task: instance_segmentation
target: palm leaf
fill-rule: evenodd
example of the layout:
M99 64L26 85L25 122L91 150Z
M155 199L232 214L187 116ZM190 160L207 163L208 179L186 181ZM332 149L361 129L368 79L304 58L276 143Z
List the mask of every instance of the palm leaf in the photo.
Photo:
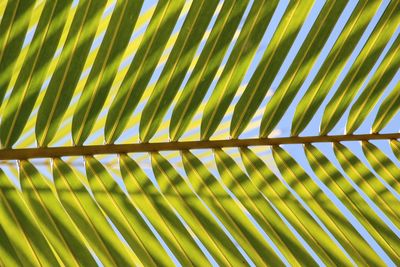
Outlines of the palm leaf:
M171 141L177 141L185 131L207 92L207 90L212 82L230 42L231 42L241 19L244 14L248 1L225 1L206 43L189 79L183 91L174 108L171 118L171 124L169 128Z
M40 230L38 225L35 219L32 215L21 195L21 194L3 172L1 170L0 175L2 176L1 183L1 190L0 195L1 199L0 214L2 223L7 235L16 251L20 261L33 266L39 266L43 265L56 266L60 266L50 246L45 237Z
M367 258L362 255L367 251L365 247L362 248L363 244L366 247L365 242L357 231L349 225L345 226L340 224L347 219L340 212L336 206L298 164L286 151L279 147L274 147L273 150L275 159L278 167L283 176L290 185L325 224L327 227L346 250L353 261L357 264L371 264ZM337 216L338 220L332 220ZM324 205L325 209L321 207Z
M335 152L340 163L345 171L353 180L365 193L369 197L373 200L379 208L381 208L384 213L393 220L393 224L394 222L397 226L399 223L398 208L396 204L399 201L365 165L360 159L351 152L348 148L341 144L335 144Z
M54 190L48 180L39 174L37 169L30 163L26 161L20 161L20 180L23 194L32 211L37 218L42 231L48 238L63 263L67 265L79 265L81 262L90 266L96 263L86 247L81 241L80 235L69 217L56 197Z
M121 264L140 264L140 260L124 245L114 232L99 208L74 172L66 163L59 159L54 159L53 165L55 185L59 199L78 227L82 231L93 249L101 260L108 264L114 265Z
M378 113L377 113L373 124L371 128L372 132L376 133L381 131L389 122L395 115L399 108L400 94L399 95L400 87L400 83L398 83L394 89L391 92L385 99L379 109Z
M288 260L290 264L311 264L312 261L307 253L298 242L282 222L274 210L272 205L265 199L259 196L260 194L256 187L252 186L251 181L227 154L221 150L217 150L215 153L216 163L224 184L231 189L236 196L246 208L250 214L252 214L263 229L271 238L281 252ZM303 255L297 259L296 255Z
M154 173L161 192L166 198L168 203L175 208L196 235L202 242L217 262L217 263L222 264L234 265L243 263L244 259L234 245L223 232L222 230L212 218L211 214L201 202L192 192L190 188L183 179L166 159L157 153L152 155L152 164Z
M275 77L279 70L279 66L282 64L292 45L312 6L312 1L292 1L286 9L282 19L277 29L272 38L268 47L264 53L263 57L241 97L235 107L230 128L230 133L233 138L237 138L244 130L257 110L270 87ZM291 35L285 34L290 25Z
M293 119L291 130L292 135L299 135L305 128L311 120L318 109L329 92L335 81L349 59L353 51L365 30L375 14L379 6L379 1L374 1L362 2L360 1L347 22L341 34L336 41L330 52L317 74L312 83L297 106Z
M1 254L0 264L3 266L14 266L23 265L18 257L17 252L13 246L13 245L10 240L7 236L2 226L0 224L0 242L1 240L0 247L0 256Z
M385 236L384 234L391 231L383 230L386 226L384 222L378 217L368 205L368 204L343 176L333 164L315 147L311 145L306 145L306 153L311 166L322 182L327 185L332 192L336 195L357 218L380 245L392 257L393 261L399 262L398 248L396 248L398 244L397 238L394 236ZM369 248L364 248L362 253L368 253L364 257L369 258L370 264L383 264L374 251Z
M0 25L0 45L1 49L0 56L0 69L2 76L0 79L0 100L3 101L4 96L6 93L7 88L11 80L14 67L16 63L16 60L22 48L23 43L28 27L30 19L32 14L35 1L31 0L32 1L8 1Z
M183 80L193 58L199 44L217 5L217 1L194 1L187 15L179 35L172 49L164 68L156 85L143 110L139 127L139 137L141 141L148 142L156 132L166 112L177 92Z
M73 1L62 1L60 2L47 2L43 10L34 36L25 60L4 111L0 127L1 131L0 140L4 147L10 147L15 144L23 129L28 119L38 95L49 65L49 61L55 52L57 47L58 41L62 32L65 21L68 14L67 10Z
M200 251L189 232L185 228L166 201L163 196L146 175L137 163L125 155L120 155L120 162L121 172L129 194L132 200L140 209L150 221L157 229L160 234L179 261L189 266L198 263L207 265L207 260L204 254Z
M129 117L136 107L156 67L175 24L183 7L184 1L177 1L172 5L171 1L159 1L159 2L141 43L117 94L115 99L111 105L105 126L105 137L108 143L114 142L122 133L127 124ZM140 75L141 73L146 75Z
M270 134L277 124L297 93L312 67L328 37L345 6L345 1L328 1L325 4L309 33L303 43L285 76L282 82L266 106L260 128L260 136L266 137Z
M321 124L321 134L323 135L328 133L336 125L337 121L342 117L343 111L347 108L361 86L366 77L365 73L367 73L372 69L373 65L377 59L392 35L398 26L400 21L399 10L399 5L395 2L391 2L371 34L367 42L354 63L333 97L332 98L325 109Z
M400 99L400 32L400 1L269 1L102 0L52 1L9 0L0 2L0 185L0 266L265 266L354 266L394 266L400 264L400 211L399 207L400 147L398 128L398 115Z
M238 204L224 189L217 179L213 176L201 162L201 161L188 151L184 151L182 154L182 160L187 174L190 181L193 186L195 191L207 205L218 217L227 229L233 236L240 246L242 247L253 262L258 265L268 264L270 256L263 252L272 250L270 247L265 241L258 230L254 226Z
M400 36L398 36L382 62L378 69L352 107L349 114L349 118L346 125L346 133L353 133L361 124L365 119L376 103L400 67Z
M146 266L157 266L164 263L172 264L167 255L162 248L160 244L156 239L140 216L140 215L123 192L104 167L94 157L88 157L85 161L87 175L91 189L97 202L119 230L132 249Z
M266 1L260 0L256 0L253 4L234 47L219 80L208 101L203 114L201 126L201 140L209 139L214 132L221 121L240 84L253 57L271 18L275 7L278 1L270 1L267 5Z
M40 146L46 146L54 136L62 120L62 118L70 102L84 65L84 59L87 57L90 47L95 36L96 26L100 18L102 10L104 9L106 1L84 1L80 2L71 25L68 36L58 62L57 67L52 77L45 95L44 100L40 107L36 124L36 138Z

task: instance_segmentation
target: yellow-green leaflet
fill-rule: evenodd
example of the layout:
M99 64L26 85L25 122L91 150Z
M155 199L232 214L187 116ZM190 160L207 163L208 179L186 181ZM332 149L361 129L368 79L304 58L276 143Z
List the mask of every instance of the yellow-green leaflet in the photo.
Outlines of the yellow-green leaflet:
M319 224L301 204L282 182L272 172L258 156L254 152L247 148L241 148L241 157L248 174L253 182L257 187L285 217L310 246L324 263L328 265L344 265L349 264L342 251L337 249L337 245Z
M392 149L396 157L400 160L400 142L397 140L391 140L390 143Z
M399 263L399 240L396 236L370 207L367 203L354 188L343 176L324 154L314 146L310 145L306 145L305 150L307 158L313 170L318 177L338 198L352 213L367 230L384 250L389 254L393 261ZM357 243L361 252L371 265L382 265L384 264L379 256L375 253L373 249L364 242Z
M104 128L104 135L106 143L112 143L122 134L128 123L129 118L139 103L143 94L144 93L152 75L157 66L175 25L184 6L185 1L181 0L160 0L151 19L138 49L132 62L109 109Z
M239 87L241 82L245 75L255 54L269 23L278 4L278 1L255 0L253 4L233 49L226 64L219 80L206 104L202 117L200 135L200 140L208 140L215 131L222 120L235 94Z
M106 5L107 0L89 0L85 1L80 1L75 14L59 59L46 91L45 96L39 108L35 129L36 139L39 146L47 146L53 139L60 125L69 105L84 67L85 61L88 56L103 11Z
M249 1L245 0L238 1L234 0L228 0L224 2L220 12L211 32L188 81L182 93L175 106L172 114L169 129L169 135L171 140L176 141L182 136L202 102L218 70L229 45L238 29L239 23L243 16Z
M357 157L345 146L339 143L335 143L334 147L334 151L339 162L348 175L364 192L386 215L398 228L400 225L400 208L399 201L384 185L380 180L375 177L373 173L369 170L361 160Z
M118 237L107 221L99 207L79 179L70 166L60 159L53 159L53 176L57 194L63 206L80 230L85 236L88 242L100 260L104 265L113 266L119 265L124 266L142 265L140 261L137 257Z
M353 105L348 116L346 127L346 133L353 133L362 124L385 90L397 72L400 68L400 35L398 35L395 41L388 52L377 70L357 100Z
M380 177L384 179L387 183L389 185L400 194L400 179L399 181L400 174L400 170L392 160L383 152L376 146L369 142L363 142L362 147L365 155L368 161L372 167Z
M6 233L7 236L13 245L20 261L29 266L60 266L49 244L40 229L35 219L23 199L21 194L1 169L0 171L0 218L1 224Z
M145 215L154 226L182 265L187 266L195 266L196 262L204 266L210 266L210 264L205 256L195 242L191 235L174 213L173 209L169 205L165 198L146 175L136 162L126 155L120 155L120 166L122 176L131 200Z
M252 118L262 102L280 68L305 20L313 5L314 1L290 1L280 22L271 40L268 45L260 62L234 109L230 127L230 133L231 137L236 138L241 134ZM286 35L290 28L290 36Z
M304 94L297 106L293 117L291 129L291 135L296 136L300 134L306 127L312 119L325 98L330 91L334 83L345 66L358 42L378 9L382 3L379 1L359 1L343 29L341 34L336 41L310 86Z
M193 1L177 39L165 65L162 71L160 78L157 82L154 89L143 110L140 121L139 130L139 137L142 142L148 142L154 135L158 129L167 110L171 104L178 91L180 86L183 81L192 61L198 47L217 7L218 1L202 0Z
M259 137L266 137L270 134L281 119L293 100L307 76L314 64L331 32L338 20L344 8L347 1L341 0L334 0L330 1L327 1L319 14L310 31L285 75L282 81L267 104L261 121Z
M22 161L19 163L20 171L20 179L23 195L28 205L38 221L40 227L43 232L48 238L50 243L54 248L63 263L67 266L80 266L80 264L85 264L85 266L95 266L96 263L86 246L82 237L74 224L63 208L56 196L54 189L48 180L47 181L29 161Z
M32 13L33 8L36 2L35 0L16 0L14 1L8 1L3 15L1 19L0 30L0 103L2 102L8 86L10 82L17 59L18 55L22 48L23 42L28 29L29 23Z
M182 161L187 175L190 182L198 196L202 199L211 210L217 216L250 258L257 266L268 264L270 256L266 251L271 251L270 246L236 201L232 198L228 194L216 178L212 175L198 158L188 151L182 151Z
M157 153L151 153L153 171L161 191L171 206L175 208L189 226L190 228L207 249L218 264L238 266L244 264L245 260L236 247L217 224L210 213L193 192L186 182L166 159Z
M102 108L111 89L112 84L115 77L124 52L127 46L139 15L144 0L126 1L128 0L117 0L116 6L113 13L105 35L102 41L97 55L92 67L81 96L75 110L72 122L72 138L75 145L82 145L88 137Z
M20 136L29 118L46 76L50 61L56 51L60 37L64 28L65 23L72 0L65 0L63 1L46 1L45 5L39 19L34 35L24 62L2 115L0 127L0 138L2 146L8 148L13 146Z
M300 265L298 266L308 265L312 266L316 264L309 254L274 210L270 202L266 200L254 185L250 179L239 167L229 155L222 150L215 150L214 153L217 166L223 182L235 195L247 210L256 220L262 228L268 235L280 251L291 265Z
M111 176L100 162L93 157L85 157L85 163L87 176L89 181L90 187L95 199L105 213L112 221L129 245L145 266L172 266L173 262L169 257L149 228L136 209L114 179Z
M377 133L381 131L390 121L397 113L400 108L400 82L398 82L389 95L385 98L380 107L373 123L371 131L374 133Z
M353 227L342 213L336 206L294 159L283 149L277 146L273 148L273 155L279 169L283 177L286 181L306 203L321 220L340 243L351 258L352 266L355 262L358 265L369 265L367 259L362 256L363 250L359 245L365 242L357 230ZM347 227L343 227L343 223L347 223Z
M331 131L340 119L350 104L356 94L359 90L371 69L393 34L400 24L400 2L396 0L390 2L386 9L362 50L358 55L355 61L334 95L330 100L324 111L320 128L320 134L325 135Z
M22 266L22 264L19 258L18 257L17 252L13 246L13 245L10 240L7 236L4 230L2 225L0 223L0 266Z

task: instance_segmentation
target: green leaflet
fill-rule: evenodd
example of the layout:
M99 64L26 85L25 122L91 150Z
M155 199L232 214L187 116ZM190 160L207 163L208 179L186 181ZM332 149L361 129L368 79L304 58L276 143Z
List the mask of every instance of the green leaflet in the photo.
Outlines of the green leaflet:
M391 140L390 143L392 149L396 157L400 160L400 142L397 140Z
M46 180L30 162L26 161L19 162L20 176L20 181L24 198L33 213L36 217L39 225L44 234L48 239L50 243L54 248L63 263L67 266L96 266L96 263L85 245L83 240L76 227L72 222L70 218L65 211L56 196L51 184Z
M270 256L266 251L272 252L271 248L257 229L235 200L231 198L219 182L207 169L199 159L194 156L190 151L182 151L182 161L189 180L198 196L202 199L211 210L219 219L254 263L257 266L268 264Z
M237 266L245 264L245 260L236 247L225 234L214 219L211 214L193 192L186 182L177 172L169 162L158 153L151 153L153 171L162 193L165 197L170 205L176 210L189 226L197 237L207 249L218 264L226 266L232 265Z
M0 138L2 146L8 148L12 147L16 142L20 136L28 120L45 79L50 62L57 48L58 43L61 36L72 0L64 1L47 1L42 12L25 60L22 67L2 115L0 127Z
M10 240L7 236L4 230L2 225L0 223L0 266L22 266L22 264L19 258L18 257L17 252L13 246L13 245Z
M124 0L118 0L103 40L102 41L97 55L92 67L81 96L75 110L72 122L72 138L75 145L82 145L88 137L105 102L116 74L124 52L127 46L139 15L143 0L130 1Z
M339 162L348 175L365 193L392 221L398 228L400 225L400 208L398 199L384 186L380 180L375 177L373 173L365 166L363 162L359 159L345 146L339 143L334 143L334 151Z
M39 146L47 146L53 139L62 121L62 119L69 105L80 77L91 46L95 36L96 30L107 1L105 0L89 0L85 1L80 1L75 14L65 43L58 61L57 66L53 74L38 112L35 129L36 139Z
M292 121L291 134L292 136L296 136L300 134L310 122L330 90L338 76L345 66L353 51L368 25L378 9L380 5L380 1L359 1L348 21L346 23L342 31L310 86L298 104Z
M237 138L244 130L261 104L282 64L313 5L313 1L290 1L285 13L276 30L259 64L234 109L230 127L230 134L232 138Z
M380 177L384 179L387 183L399 193L400 193L400 183L399 179L400 175L400 169L395 165L391 159L387 156L377 147L369 142L363 142L362 145L363 151L368 161L372 167Z
M308 144L305 148L306 155L311 167L315 173L320 179L339 199L352 213L358 220L368 231L378 243L390 256L398 264L400 260L399 253L400 246L399 240L393 232L392 233L385 223L370 207L366 201L361 197L351 184L347 181L333 164L315 147ZM357 246L363 257L367 260L370 265L384 265L380 257L364 242L358 242Z
M221 10L198 60L185 87L172 112L169 130L170 139L175 142L182 136L199 107L207 92L216 74L226 52L232 40L248 4L248 0L241 1L229 0L224 2Z
M260 137L267 137L272 132L283 116L293 100L314 64L318 56L341 14L347 1L341 0L337 0L335 1L327 1L313 25L309 33L304 41L295 58L291 64L281 83L266 106L261 122L260 129Z
M87 241L102 263L106 266L125 266L142 265L140 261L122 242L118 237L107 221L99 207L87 191L82 183L70 167L60 159L56 158L53 161L53 177L58 197L63 206L85 237Z
M192 237L174 213L173 209L168 204L164 197L154 185L135 161L126 155L120 155L120 166L122 176L131 200L145 215L156 229L176 257L183 266L193 266L197 265L204 266L209 266L210 264L205 256L197 245Z
M264 34L278 4L278 1L271 1L261 0L255 0L240 33L238 38L215 88L214 89L205 107L201 123L200 136L201 140L208 140L216 130L227 110L239 87L241 82L245 75L256 52Z
M139 130L139 137L142 142L147 142L153 137L160 125L164 116L176 95L190 65L198 47L217 7L218 1L201 0L193 1L177 39L160 76L151 95L146 104L141 115Z
M277 146L273 148L273 155L276 163L283 177L286 181L306 203L321 220L340 243L352 259L356 264L364 266L368 265L368 261L362 257L363 252L359 245L365 242L356 229L350 224L346 218L336 206L328 197L308 175L302 168L286 151Z
M145 266L173 266L173 263L163 248L144 221L139 213L116 182L110 175L101 163L93 157L85 157L85 163L86 171L90 186L96 200L107 215L118 229L124 238Z
M1 104L5 95L13 73L15 64L22 47L25 36L27 32L32 11L36 1L34 0L17 0L13 1L11 0L7 2L7 6L1 19L0 30L0 102Z
M389 95L385 98L380 107L374 121L371 129L372 133L377 133L381 131L397 113L400 108L400 82L397 83L397 84L392 90Z
M333 241L299 202L296 198L280 180L273 173L258 156L254 152L247 148L242 148L240 152L243 163L253 183L263 194L285 217L290 223L300 234L326 265L344 265L348 264L342 251L337 249L337 245Z
M0 217L1 225L4 229L8 237L12 243L18 256L20 261L29 266L60 266L55 257L50 247L22 197L20 193L1 169L0 171Z
M364 89L362 93L352 107L349 114L346 126L346 133L350 134L354 132L362 123L368 115L384 91L399 69L400 67L400 35L399 35L386 55L384 59L379 67L371 79L368 84Z
M247 210L252 215L278 248L290 265L307 266L312 266L316 265L313 259L274 210L270 202L266 200L249 178L239 167L229 155L220 149L214 151L215 159L217 167L223 182L235 195ZM270 265L281 265L278 258L271 258ZM271 251L267 254L274 255L274 252Z
M367 42L357 57L351 68L337 90L325 109L321 123L320 130L320 135L325 135L331 131L340 119L358 91L383 50L393 34L398 27L400 22L400 6L398 1L391 1L370 36Z
M114 143L116 139L120 136L126 127L129 119L139 102L161 57L168 40L177 21L184 4L185 0L159 0L156 8L139 47L125 77L124 78L115 98L112 103L108 112L104 129L104 134L106 143Z

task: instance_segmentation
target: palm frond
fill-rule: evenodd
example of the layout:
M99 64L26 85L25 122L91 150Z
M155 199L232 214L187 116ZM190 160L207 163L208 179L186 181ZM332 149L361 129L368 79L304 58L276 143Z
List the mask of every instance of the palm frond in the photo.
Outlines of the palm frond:
M0 1L0 266L176 266L293 266L341 265L382 266L400 265L400 135L397 122L400 99L400 2L328 0L324 2L314 1L153 0L59 0Z

